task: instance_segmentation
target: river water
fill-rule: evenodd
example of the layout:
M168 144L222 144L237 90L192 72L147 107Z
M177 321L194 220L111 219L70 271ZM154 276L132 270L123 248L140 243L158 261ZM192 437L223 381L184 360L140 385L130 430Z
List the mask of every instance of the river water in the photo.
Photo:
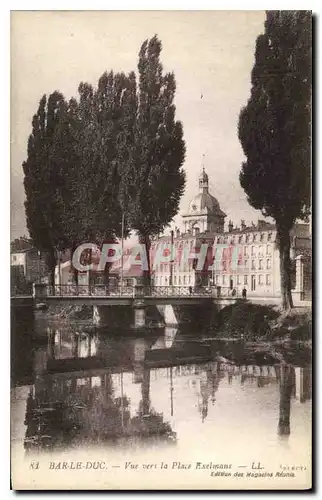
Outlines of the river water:
M255 356L243 345L218 342L214 336L202 337L187 327L156 329L140 334L134 331L120 332L98 329L86 321L53 322L39 315L35 325L12 332L11 421L12 462L14 480L24 488L86 488L90 484L92 488L206 488L305 488L309 483L311 458L311 368L305 356L299 355L290 363L281 363L270 356Z

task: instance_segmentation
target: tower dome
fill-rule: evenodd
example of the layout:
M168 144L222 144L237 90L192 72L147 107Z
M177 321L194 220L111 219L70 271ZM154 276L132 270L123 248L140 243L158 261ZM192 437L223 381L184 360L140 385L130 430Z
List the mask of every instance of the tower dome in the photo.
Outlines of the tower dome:
M191 201L189 205L189 214L204 213L211 213L221 211L219 203L217 199L208 192L203 192L197 194Z
M218 200L209 193L209 179L204 167L199 177L199 191L190 202L189 205L188 213L183 216L186 231L195 232L223 232L224 222L226 215L221 209Z

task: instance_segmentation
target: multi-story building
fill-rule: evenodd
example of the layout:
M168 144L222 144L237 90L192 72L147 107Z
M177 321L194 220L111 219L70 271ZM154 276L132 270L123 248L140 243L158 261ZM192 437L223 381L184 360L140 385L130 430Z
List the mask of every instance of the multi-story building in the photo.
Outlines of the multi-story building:
M11 275L14 283L22 279L27 283L38 282L46 273L46 267L43 255L34 247L30 241L25 238L20 238L19 240L15 240L11 245Z
M248 225L242 220L239 226L234 226L231 220L225 225L226 214L221 210L219 202L209 191L209 180L204 168L199 178L199 191L189 204L188 212L182 215L184 231L177 229L170 234L153 239L150 251L150 259L152 283L156 286L192 287L209 286L228 288L240 295L245 287L248 296L279 297L281 292L280 277L280 258L277 243L277 233L275 224L262 220ZM291 276L294 295L300 299L311 299L311 240L309 224L297 223L291 232L291 253L292 265ZM121 275L126 285L132 285L134 278L139 280L143 273L140 259L135 259L130 266L121 271L122 261L114 262L109 270L110 281L119 282ZM73 275L70 263L66 257L66 262L60 265L60 278L57 265L56 271L56 283L68 284L73 282ZM132 254L135 243L128 241L124 247L123 265ZM79 274L79 284L88 282L87 272ZM103 272L96 272L96 283L104 283Z
M221 209L218 200L209 193L209 183L208 176L204 169L199 178L199 192L190 202L188 212L182 215L184 232L177 230L171 235L159 238L152 242L151 254L153 282L157 286L200 286L211 285L230 288L240 292L245 287L248 295L271 296L278 297L281 293L279 252L276 239L277 233L275 225L262 220L248 226L242 220L238 228L230 220L226 231L224 227L226 215ZM309 298L311 287L311 242L309 224L295 224L291 234L292 277L294 293L298 292L302 298Z

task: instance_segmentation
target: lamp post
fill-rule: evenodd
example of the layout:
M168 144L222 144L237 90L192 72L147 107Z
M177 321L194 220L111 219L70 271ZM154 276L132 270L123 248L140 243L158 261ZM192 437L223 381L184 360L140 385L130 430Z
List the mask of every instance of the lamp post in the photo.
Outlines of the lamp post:
M38 257L38 282L40 285L41 281L41 254L40 250L37 251Z
M170 257L170 280L169 278L170 283L169 283L172 288L173 284L173 254L174 236L174 232L175 231L171 230L171 240Z

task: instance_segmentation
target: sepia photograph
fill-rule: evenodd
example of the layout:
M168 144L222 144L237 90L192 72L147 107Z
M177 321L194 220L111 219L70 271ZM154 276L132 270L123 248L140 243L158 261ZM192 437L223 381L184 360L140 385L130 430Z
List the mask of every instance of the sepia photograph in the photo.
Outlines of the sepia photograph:
M83 10L15 10L10 13L10 439L11 490L19 491L36 490L183 491L312 490L312 12L307 10Z

